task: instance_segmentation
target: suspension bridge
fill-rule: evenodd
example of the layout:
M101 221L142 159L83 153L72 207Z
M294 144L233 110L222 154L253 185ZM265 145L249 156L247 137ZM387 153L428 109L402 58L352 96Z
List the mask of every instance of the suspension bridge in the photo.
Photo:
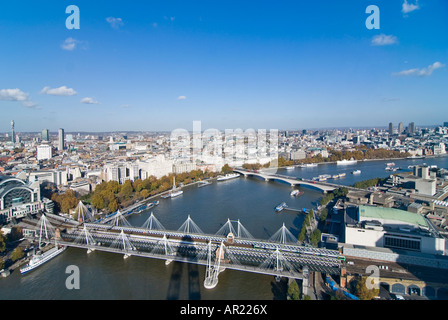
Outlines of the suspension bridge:
M81 214L80 221L69 220L50 214L42 215L39 223L35 223L35 232L27 237L33 239L42 238L42 220L46 226L44 237L50 242L55 239L59 245L86 249L88 255L95 251L102 251L120 254L126 259L135 256L165 260L166 265L174 261L198 264L206 267L206 275L204 281L204 287L209 289L215 287L218 282L218 275L225 270L229 269L275 276L277 278L283 277L299 279L303 278L304 270L322 272L335 275L340 273L342 255L336 250L310 247L298 244L297 239L284 225L267 240L255 239L239 220L229 220L214 234L205 234L189 216L178 230L166 230L152 212L141 227L131 226L123 214L118 211L108 223L104 223L81 221L88 216L81 201L79 205Z

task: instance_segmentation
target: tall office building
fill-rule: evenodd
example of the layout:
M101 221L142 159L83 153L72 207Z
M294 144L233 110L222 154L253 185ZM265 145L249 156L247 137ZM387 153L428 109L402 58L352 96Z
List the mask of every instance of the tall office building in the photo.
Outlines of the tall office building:
M415 134L415 126L414 122L410 122L408 128L408 133L411 135Z
M60 151L64 150L64 129L60 128L59 130L58 139L58 150Z
M393 124L391 121L389 124L389 135L393 135Z
M43 129L42 132L42 141L50 141L49 138L49 130L47 129Z
M403 133L403 124L401 121L398 126L398 134L399 134Z
M15 142L15 137L14 124L15 124L13 119L12 121L11 119L11 140L14 144L16 141Z

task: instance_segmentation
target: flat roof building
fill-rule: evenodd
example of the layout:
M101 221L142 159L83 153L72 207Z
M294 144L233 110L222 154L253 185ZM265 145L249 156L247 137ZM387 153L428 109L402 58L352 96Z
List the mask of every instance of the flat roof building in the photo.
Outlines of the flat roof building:
M436 230L428 219L417 213L391 208L362 205L358 207L347 207L345 213L345 243L355 245L370 247L380 247L413 251L432 254L444 254L445 250L445 240Z

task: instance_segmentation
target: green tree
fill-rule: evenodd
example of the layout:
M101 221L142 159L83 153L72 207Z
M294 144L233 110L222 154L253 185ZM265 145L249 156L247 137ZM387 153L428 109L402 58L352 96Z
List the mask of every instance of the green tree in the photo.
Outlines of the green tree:
M6 238L1 230L0 231L0 252L4 252L6 248Z
M24 253L23 249L19 247L18 247L16 248L15 248L11 255L11 260L15 262L16 261L24 257L25 254Z
M300 300L300 297L301 293L298 285L296 280L292 280L288 288L288 294L291 300Z
M370 300L379 295L379 289L371 288L373 289L368 289L367 286L368 277L363 277L359 280L358 280L355 288L355 292L354 294L362 300ZM372 281L372 285L374 284Z
M222 167L221 172L224 174L229 174L233 172L233 169L227 164L226 164Z
M318 229L316 229L311 233L310 238L311 243L313 246L317 246L321 239L321 231Z
M133 183L129 180L127 180L121 187L121 189L119 193L119 197L123 199L129 199L132 195L134 191L132 184Z

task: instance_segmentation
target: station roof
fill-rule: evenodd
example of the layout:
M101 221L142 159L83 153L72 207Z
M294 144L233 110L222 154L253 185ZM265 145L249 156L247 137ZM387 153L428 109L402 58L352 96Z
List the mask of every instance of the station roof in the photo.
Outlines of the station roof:
M406 211L398 209L381 207L369 206L359 206L359 216L360 220L363 218L379 219L384 220L390 220L401 221L410 224L425 228L425 229L429 227L427 222L423 216L419 214Z

